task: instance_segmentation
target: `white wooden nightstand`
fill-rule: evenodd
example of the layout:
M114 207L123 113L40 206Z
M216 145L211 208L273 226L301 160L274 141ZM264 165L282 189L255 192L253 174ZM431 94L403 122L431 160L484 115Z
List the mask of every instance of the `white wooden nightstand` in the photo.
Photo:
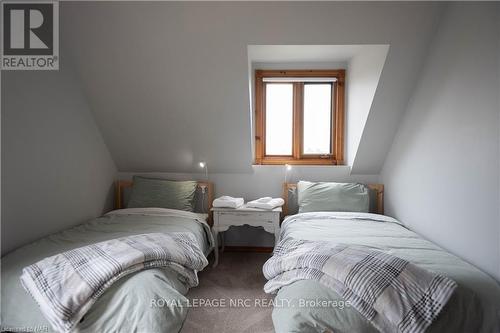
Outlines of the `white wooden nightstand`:
M262 227L267 232L275 235L275 246L278 242L280 233L280 215L282 211L281 206L272 210L266 210L248 207L245 205L237 209L225 208L212 208L214 224L213 223L212 231L215 242L215 248L214 252L215 258L214 267L216 267L218 263L218 259L219 255L218 250L218 233L226 231L232 226L240 226L247 225L255 227ZM224 248L224 242L222 242L222 251Z

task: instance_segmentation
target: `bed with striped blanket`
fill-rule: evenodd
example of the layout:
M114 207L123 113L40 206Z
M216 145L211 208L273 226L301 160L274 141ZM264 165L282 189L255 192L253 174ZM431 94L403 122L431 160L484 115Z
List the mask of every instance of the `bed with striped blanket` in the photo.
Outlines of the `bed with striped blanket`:
M70 332L78 323L103 293L114 283L121 278L132 273L151 268L169 268L177 272L186 282L189 288L198 285L197 273L209 263L196 243L195 238L191 233L173 233L169 234L155 233L128 236L97 243L74 249L46 258L23 269L23 273L20 278L23 286L39 305L42 313L56 331L63 332Z
M392 333L403 332L423 333L436 318L456 288L456 283L447 277L424 270L407 261L375 248L335 243L324 241L310 241L287 238L281 241L274 251L273 256L264 264L263 271L268 281L263 289L268 293L275 293L281 288L299 280L314 280L333 290L358 311L361 315L382 332Z
M206 256L214 248L209 226L205 222L207 215L169 209L149 208L117 210L84 224L56 233L13 251L2 258L1 284L1 330L17 332L58 332L51 323L43 314L34 298L23 288L20 278L26 266L32 277L38 276L33 264L45 260L62 260L57 255L66 253L68 260L80 264L90 263L90 268L96 268L97 262L90 260L88 256L96 258L95 253L105 251L108 255L114 252L105 245L116 241L127 253L123 258L114 257L121 264L102 276L94 271L91 286L84 287L84 294L63 292L62 303L67 305L74 314L77 303L87 308L83 316L67 316L70 322L77 321L73 330L80 332L179 332L187 316L188 307L178 305L187 304L186 294L191 286L197 285L196 271L202 267ZM153 239L163 244L164 250L153 254L144 247L151 247ZM65 302L75 295L81 296L75 304ZM102 258L97 259L102 267L108 266ZM38 269L50 267L45 263L37 265ZM73 281L70 285L82 287L82 283ZM46 276L46 281L58 281ZM130 246L143 249L133 251ZM188 255L180 252L195 251ZM146 235L149 241L140 238Z
M372 333L392 331L374 322L373 312L364 310L388 311L384 306L389 298L384 299L377 297L375 303L369 301L367 307L363 310L354 302L346 302L353 297L343 283L350 272L350 279L356 278L351 255L343 259L344 270L328 267L328 258L338 250L333 244L344 246L351 251L358 251L359 255L356 262L367 264L372 260L368 253L375 250L377 255L387 256L382 261L399 259L427 272L425 276L441 279L446 279L444 285L450 287L441 289L447 295L455 282L455 287L449 298L424 332L483 333L500 332L500 286L494 279L463 260L453 255L406 228L397 220L383 215L360 213L313 212L297 214L287 217L282 225L281 237L283 246L277 248L275 261L265 265L270 270L266 272L271 280L265 290L277 292L272 316L275 329L277 333L342 332ZM312 264L296 261L305 251L316 261ZM324 247L324 243L330 244L331 253L323 257L316 255L320 248ZM399 322L404 316L402 311L393 316L393 322ZM313 266L317 269L293 271L299 267ZM331 273L335 278L325 277L324 271ZM393 278L385 276L380 278L386 281ZM289 274L281 275L278 273L290 270ZM395 330L401 333L405 331L402 327ZM416 332L421 331L417 328L408 331ZM366 280L358 276L358 281ZM285 260L279 260L281 255ZM340 286L334 283L340 281Z

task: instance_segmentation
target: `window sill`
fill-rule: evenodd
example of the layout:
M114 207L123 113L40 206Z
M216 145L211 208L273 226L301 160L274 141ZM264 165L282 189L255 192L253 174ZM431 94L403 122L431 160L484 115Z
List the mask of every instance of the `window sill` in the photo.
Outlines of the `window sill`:
M254 161L254 165L287 165L285 164L293 165L297 165L312 166L316 165L327 166L345 166L342 161L338 161L331 159L303 159L299 160L295 159L271 158L267 158L260 161Z

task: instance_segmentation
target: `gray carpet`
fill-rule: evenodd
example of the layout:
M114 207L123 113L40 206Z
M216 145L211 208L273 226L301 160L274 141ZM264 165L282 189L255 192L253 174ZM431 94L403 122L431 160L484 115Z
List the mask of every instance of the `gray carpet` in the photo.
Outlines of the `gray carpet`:
M226 333L248 333L257 332L261 333L274 332L271 318L272 306L255 306L274 299L263 292L263 286L266 281L262 273L262 267L265 261L269 258L271 254L239 252L226 252L221 254L219 264L214 270L211 266L199 273L200 285L190 290L187 297L194 302L204 300L220 300L221 304L225 302L224 307L213 304L206 306L194 307L189 310L187 319L181 332L186 333L198 332L203 333L211 333L215 332Z

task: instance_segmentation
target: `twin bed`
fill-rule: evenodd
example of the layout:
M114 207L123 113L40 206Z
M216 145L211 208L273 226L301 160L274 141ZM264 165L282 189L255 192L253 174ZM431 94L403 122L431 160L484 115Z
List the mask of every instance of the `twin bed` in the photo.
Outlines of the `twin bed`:
M458 286L436 320L425 332L500 332L500 287L496 281L478 269L421 237L407 228L398 221L383 214L383 185L370 185L370 213L314 212L298 213L297 192L297 184L285 184L284 195L286 203L286 217L282 224L281 240L290 237L298 240L327 241L334 243L368 246L382 249L400 258L406 259L424 269L444 275L455 281ZM314 280L300 280L281 288L276 295L276 304L292 305L275 307L272 316L276 332L379 332L352 307L346 306L341 297L331 289ZM327 303L304 301L330 301ZM301 302L307 306L300 306Z
M138 234L187 232L195 236L197 245L207 257L214 245L206 213L196 212L198 207L208 209L212 201L213 184L204 182L197 182L194 205L195 212L161 208L131 208L121 209L129 198L132 181L119 181L117 185L116 207L119 208L89 222L49 236L15 250L2 258L1 287L1 331L24 332L54 332L53 328L41 312L37 304L21 285L20 278L23 268L44 258L76 248L104 241ZM140 271L121 278L102 294L76 327L80 332L179 332L187 315L188 307L179 307L178 304L186 304L186 295L189 286L176 271L169 268L153 268Z
M358 212L329 212L314 208L319 197L308 202L302 201L301 205L310 205L308 211L299 213L296 184L285 184L285 218L282 224L281 239L293 239L309 241L327 241L336 243L375 247L411 262L424 269L444 275L455 281L458 286L436 320L426 332L500 332L500 289L497 282L471 265L417 235L396 220L383 215L383 185L368 185L370 193L369 210L374 213ZM40 311L36 303L21 285L19 279L23 268L46 257L79 247L107 240L139 234L188 232L194 236L197 245L207 257L214 244L207 221L209 208L213 198L213 186L209 183L197 183L192 212L176 209L154 208L154 203L148 203L142 198L133 200L152 207L123 208L129 200L132 182L117 182L116 210L89 222L44 238L16 250L2 258L1 315L1 331L36 331L53 332L52 328ZM186 303L186 295L189 286L176 271L168 268L152 268L122 277L103 293L78 324L77 329L82 332L180 332L187 314L187 308L176 305ZM291 304L295 306L275 306L272 316L276 332L377 332L373 325L351 307L346 305L335 291L314 280L299 280L280 288L276 296L275 304ZM181 195L174 195L171 199L176 205L186 199ZM157 196L162 194L155 190L148 189ZM304 306L296 306L304 301L310 301ZM359 203L350 201L347 206Z

